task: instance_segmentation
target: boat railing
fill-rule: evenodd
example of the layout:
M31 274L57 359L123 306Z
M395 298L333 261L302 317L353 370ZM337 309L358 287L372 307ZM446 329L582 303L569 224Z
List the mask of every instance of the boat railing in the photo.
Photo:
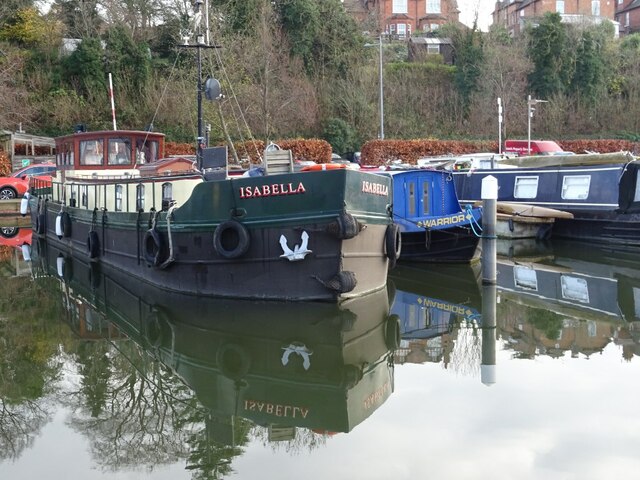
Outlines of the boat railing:
M120 177L116 180L97 183L88 183L62 182L39 178L31 178L31 193L38 197L70 207L91 210L95 209L131 213L135 213L147 210L165 210L174 200L174 184L168 179L153 179L138 177L126 179ZM161 184L158 180L163 180Z

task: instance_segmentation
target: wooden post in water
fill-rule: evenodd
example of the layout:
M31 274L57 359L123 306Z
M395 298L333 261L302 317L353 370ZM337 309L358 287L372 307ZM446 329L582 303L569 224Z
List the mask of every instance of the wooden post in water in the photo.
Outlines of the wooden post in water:
M482 223L482 281L483 285L495 285L497 280L496 265L497 258L496 247L497 198L498 196L498 186L497 179L490 175L482 179L481 196L483 202Z
M496 284L491 284L483 285L482 290L482 320L481 324L482 336L481 379L481 382L485 385L490 386L496 383Z

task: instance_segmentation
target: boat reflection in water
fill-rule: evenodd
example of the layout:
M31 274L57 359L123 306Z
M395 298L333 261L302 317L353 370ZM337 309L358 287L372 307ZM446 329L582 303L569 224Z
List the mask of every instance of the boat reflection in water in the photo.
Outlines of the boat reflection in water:
M622 357L629 360L640 353L640 259L637 253L624 254L618 251L611 253L605 250L580 246L567 242L553 241L553 251L546 249L538 255L531 249L527 257L499 257L497 266L500 303L498 307L498 324L509 348L514 350L517 356L528 358L543 354L555 357L563 356L568 351L572 357L587 356L601 351L612 342L622 347Z
M614 253L561 241L536 245L534 240L528 245L516 241L508 251L522 254L513 256L498 255L497 270L497 285L494 291L480 284L480 267L458 265L421 267L400 265L390 273L390 283L397 289L391 311L400 318L402 341L395 357L397 363L441 362L444 367L474 375L480 372L479 365L490 365L490 360L482 358L491 341L486 332L491 328L490 317L495 317L495 335L500 349L511 351L515 357L530 358L540 355L556 357L567 356L586 358L612 344L619 346L622 358L629 360L640 353L640 258L634 253L624 256L618 250Z
M389 299L386 289L362 297L347 300L340 304L263 302L199 298L145 289L133 277L100 270L100 263L88 263L68 256L48 243L39 241L34 250L34 262L60 278L70 322L74 330L85 338L103 337L113 339L126 335L181 378L207 412L209 435L220 443L235 445L233 419L239 417L268 428L270 440L292 439L299 426L317 433L350 431L374 412L393 392L393 352L399 343L399 326L396 317L389 315Z
M391 308L392 314L399 316L401 328L401 337L400 348L396 353L396 362L402 363L443 362L445 368L475 372L480 366L482 344L478 330L482 325L482 301L479 283L479 265L452 264L450 265L417 266L398 265L390 274L389 283L395 287L394 301Z

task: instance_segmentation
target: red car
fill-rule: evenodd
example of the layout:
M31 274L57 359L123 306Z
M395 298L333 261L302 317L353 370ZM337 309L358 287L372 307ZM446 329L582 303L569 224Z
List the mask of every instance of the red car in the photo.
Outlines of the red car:
M32 237L32 227L0 227L0 246L8 246L20 248L23 244L31 245Z
M56 165L52 163L42 163L38 164L34 164L17 171L6 177L0 177L0 200L14 199L22 196L28 189L29 181L29 177L36 175L51 175L56 169Z

